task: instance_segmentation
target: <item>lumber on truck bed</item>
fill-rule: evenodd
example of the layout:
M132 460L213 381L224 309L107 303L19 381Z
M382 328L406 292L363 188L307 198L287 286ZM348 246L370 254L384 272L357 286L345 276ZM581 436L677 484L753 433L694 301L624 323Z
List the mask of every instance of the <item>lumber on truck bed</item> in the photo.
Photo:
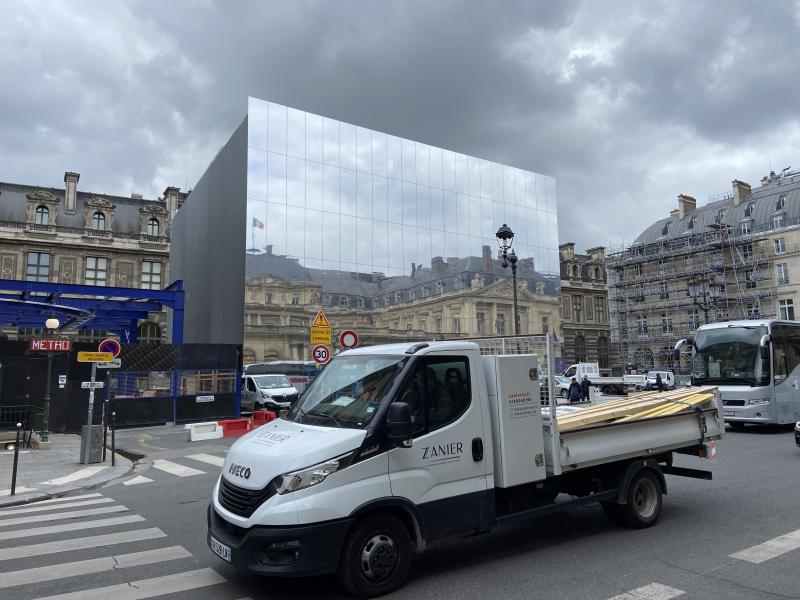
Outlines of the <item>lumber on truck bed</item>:
M678 389L666 392L651 391L632 394L625 398L576 409L568 414L558 417L558 431L567 431L590 425L596 425L604 423L626 422L668 415L695 410L695 407L707 408L713 405L718 388L711 386Z

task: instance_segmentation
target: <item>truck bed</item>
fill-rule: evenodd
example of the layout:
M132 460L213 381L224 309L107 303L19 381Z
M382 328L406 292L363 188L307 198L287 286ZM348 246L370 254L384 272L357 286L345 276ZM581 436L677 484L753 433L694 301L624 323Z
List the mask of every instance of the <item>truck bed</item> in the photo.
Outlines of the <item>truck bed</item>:
M556 472L564 472L629 458L642 457L704 444L720 439L724 431L720 398L715 389L712 403L703 408L688 408L684 411L662 416L655 416L636 420L596 423L559 432L559 450L556 459L560 467ZM552 466L553 457L550 448L546 448L546 461ZM544 423L546 435L551 435L549 418Z

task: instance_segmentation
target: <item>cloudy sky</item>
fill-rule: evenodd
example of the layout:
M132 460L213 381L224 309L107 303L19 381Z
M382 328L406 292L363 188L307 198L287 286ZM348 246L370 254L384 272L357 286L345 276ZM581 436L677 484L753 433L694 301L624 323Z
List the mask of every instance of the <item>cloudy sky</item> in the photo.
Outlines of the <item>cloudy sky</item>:
M702 205L713 195L728 192L734 177L755 184L769 171L800 164L800 1L655 1L463 2L443 0L350 2L184 1L5 1L0 6L0 181L63 187L64 170L81 172L80 189L122 195L137 192L156 197L169 185L191 187L243 118L249 94L381 131L555 176L558 185L560 241L575 241L580 248L629 242L652 221L667 215L681 192L695 196Z

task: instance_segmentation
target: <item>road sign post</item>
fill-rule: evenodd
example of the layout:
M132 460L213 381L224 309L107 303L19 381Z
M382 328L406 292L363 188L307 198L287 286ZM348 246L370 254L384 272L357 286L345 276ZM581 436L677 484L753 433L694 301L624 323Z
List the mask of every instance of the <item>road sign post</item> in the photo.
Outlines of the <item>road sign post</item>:
M89 464L90 457L92 424L93 418L93 406L97 363L92 361L90 384L89 389L89 397L87 415L87 426L85 430L86 437L84 440L84 453L82 462L85 464ZM86 353L90 355L95 353Z

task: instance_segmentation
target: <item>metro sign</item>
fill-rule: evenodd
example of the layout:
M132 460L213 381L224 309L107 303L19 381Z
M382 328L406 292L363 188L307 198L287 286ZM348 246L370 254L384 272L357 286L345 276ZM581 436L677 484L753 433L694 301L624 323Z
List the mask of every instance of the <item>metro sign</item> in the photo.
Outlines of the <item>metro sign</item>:
M46 339L30 339L29 349L35 351L69 351L71 346L70 340Z

